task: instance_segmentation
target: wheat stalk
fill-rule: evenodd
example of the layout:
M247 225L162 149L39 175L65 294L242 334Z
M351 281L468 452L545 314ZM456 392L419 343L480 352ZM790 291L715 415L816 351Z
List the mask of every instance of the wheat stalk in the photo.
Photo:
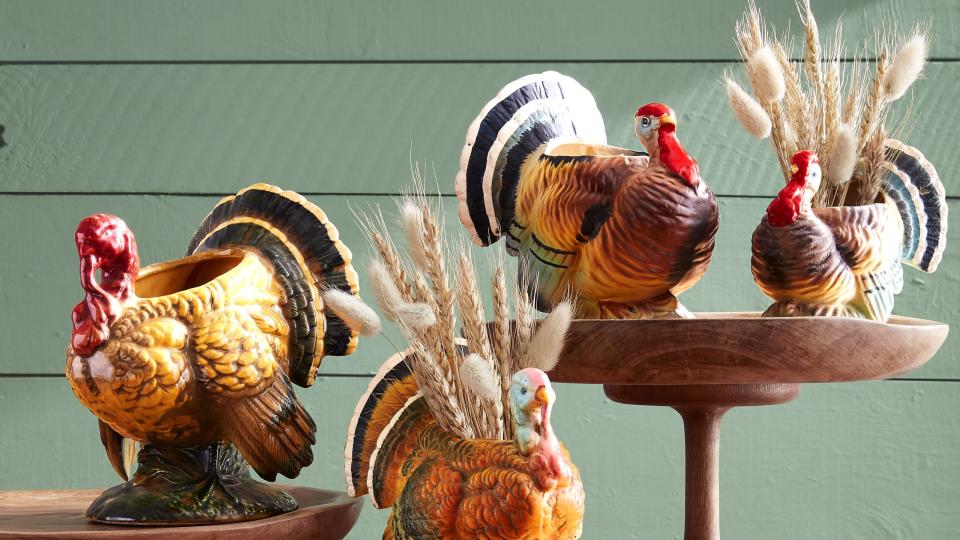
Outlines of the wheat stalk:
M483 304L481 299L473 262L467 254L466 250L461 246L459 250L459 261L456 277L456 297L462 321L463 331L469 350L487 361L491 361L490 370L494 369L492 362L492 348L489 341ZM499 399L491 402L481 403L482 408L492 406L492 413L484 416L484 429L488 436L499 438L502 427L502 418L503 412L502 403ZM498 396L501 392L499 378L495 378L496 388L491 390Z
M534 307L529 297L530 292L525 280L521 279L520 284L515 288L516 316L516 321L514 329L512 363L511 372L519 371L527 359L529 344L532 337L535 323Z
M493 334L492 338L495 363L500 382L502 411L506 413L510 410L509 391L512 373L510 370L511 346L510 309L504 267L501 260L496 266L492 282L493 293L494 315ZM513 433L512 419L504 416L502 421L506 438L513 438Z
M508 390L512 373L526 366L528 346L533 335L534 322L533 307L526 293L515 289L518 321L511 332L509 291L502 262L497 265L492 281L494 322L488 328L475 264L463 244L456 249L452 275L448 273L446 259L450 254L443 241L441 225L422 191L422 181L418 180L413 194L398 203L400 221L407 242L405 251L397 250L381 213L360 217L361 226L369 239L377 258L368 267L372 289L386 317L397 324L410 346L408 364L433 415L444 429L459 437L505 438L514 435ZM372 326L372 318L345 302L337 306L359 326ZM538 350L546 351L533 360L548 366L552 348L538 344ZM456 327L459 318L465 339L457 338ZM340 299L332 296L334 304Z
M922 73L928 54L928 28L919 25L901 42L894 58L890 60L890 37L881 30L876 37L878 54L871 75L858 53L843 70L843 27L840 23L825 55L816 21L809 0L797 0L797 8L803 22L802 69L790 59L792 38L768 32L762 17L752 0L736 25L735 36L755 98L769 118L771 143L784 177L789 180L788 164L793 152L804 149L814 150L820 157L825 176L814 202L816 206L839 204L862 204L872 202L877 194L886 157L884 150L890 104L901 97ZM762 117L751 110L749 96L740 96L728 75L727 90L730 106L748 132L754 135L766 133ZM771 52L779 68L779 73L771 72ZM856 185L855 196L848 197L852 185ZM779 82L781 72L783 83L782 101ZM906 125L908 111L901 124Z

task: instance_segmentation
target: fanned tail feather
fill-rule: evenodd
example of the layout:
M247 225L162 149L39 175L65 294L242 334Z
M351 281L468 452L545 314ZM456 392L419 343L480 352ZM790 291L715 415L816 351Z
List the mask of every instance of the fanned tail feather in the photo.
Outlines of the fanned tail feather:
M903 270L900 261L894 259L888 266L877 271L857 277L860 282L858 289L862 292L863 300L869 316L872 320L883 321L888 320L893 311L895 295L902 291L903 283Z
M188 254L230 247L240 247L256 250L272 264L285 293L284 315L290 325L290 379L300 386L310 386L324 355L348 355L356 348L357 335L343 320L324 306L319 290L334 288L358 294L357 275L351 264L352 253L339 239L338 231L321 210L297 193L261 183L250 186L234 196L223 198L201 224L189 245Z
M935 271L942 258L947 238L947 206L944 188L934 167L919 150L893 139L885 141L886 162L884 166L887 171L884 177L882 187L884 192L897 206L904 228L903 248L901 259L905 263L927 272Z
M402 411L409 401L420 396L414 376L405 360L412 352L406 351L394 355L385 362L368 386L367 391L359 400L349 426L345 446L345 473L349 496L359 496L368 493L367 481L372 457L376 451L382 436L390 431L396 416Z
M495 243L512 221L521 165L550 142L565 140L605 144L606 136L602 118L591 93L570 77L549 71L544 73L529 75L511 82L486 104L468 128L456 181L460 219L477 244L484 246Z

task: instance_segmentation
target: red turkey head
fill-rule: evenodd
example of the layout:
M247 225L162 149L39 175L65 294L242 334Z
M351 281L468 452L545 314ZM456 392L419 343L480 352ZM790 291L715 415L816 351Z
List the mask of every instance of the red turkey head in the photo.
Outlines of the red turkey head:
M685 151L680 144L676 134L676 115L670 107L660 103L650 103L640 107L637 111L635 117L635 128L637 136L646 149L652 159L658 159L669 171L685 180L692 187L696 188L701 181L698 164Z
M821 171L817 155L811 150L803 150L794 154L791 159L791 179L767 208L768 223L776 227L785 226L794 223L806 206L808 206L819 187L821 178Z
M123 304L132 296L133 283L139 271L139 261L137 247L133 234L122 220L115 216L104 214L95 214L81 221L75 233L75 239L80 260L80 281L86 296L72 311L73 332L71 342L75 353L83 357L91 356L109 335L109 327L119 315ZM97 275L98 270L101 275L98 282Z
M638 138L652 156L659 153L658 135L662 126L666 130L675 131L676 125L676 118L672 108L660 103L650 103L639 107L635 115L635 130Z

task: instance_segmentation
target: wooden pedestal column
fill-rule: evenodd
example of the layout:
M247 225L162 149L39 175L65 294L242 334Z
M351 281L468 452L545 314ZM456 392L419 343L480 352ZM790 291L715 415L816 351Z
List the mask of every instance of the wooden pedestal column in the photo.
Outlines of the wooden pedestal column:
M717 385L604 385L606 396L616 402L635 405L669 406L675 409L683 418L685 439L685 540L719 540L719 431L721 418L731 407L779 404L795 399L799 391L799 384L721 384Z

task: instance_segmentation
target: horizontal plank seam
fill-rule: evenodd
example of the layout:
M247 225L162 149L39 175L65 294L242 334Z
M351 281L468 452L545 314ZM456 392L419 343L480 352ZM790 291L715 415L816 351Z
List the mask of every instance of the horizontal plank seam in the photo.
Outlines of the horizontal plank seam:
M132 60L0 60L0 65L35 66L110 65L399 65L445 65L508 64L550 64L554 63L571 64L717 64L742 63L742 59L736 58L711 59L707 58L681 59L563 59L550 58L546 59L349 59L329 60L307 59L216 60L184 60L180 59ZM946 57L930 57L929 63L953 63L960 62L960 58ZM851 62L863 59L841 58L841 62ZM875 58L869 58L865 61L875 62Z
M899 378L885 379L880 382L931 382L954 383L960 383L960 378L934 378L912 377L897 377ZM63 378L65 374L57 373L0 373L0 379L9 378ZM373 373L362 374L340 373L321 373L316 376L319 378L359 378L368 379L373 377ZM804 383L807 384L822 384L820 383ZM858 381L861 382L871 382L869 381Z
M43 191L30 192L26 191L0 191L0 196L18 197L33 196L41 197L46 196L158 196L181 197L223 197L235 194L235 192L174 192L152 191L133 192L111 191ZM298 191L301 195L308 196L374 197L404 197L406 193L394 192L324 192ZM775 193L765 194L732 194L716 193L715 197L729 199L769 199L775 196ZM946 200L960 200L960 195L947 195ZM457 196L453 193L441 193L440 197L451 198Z

